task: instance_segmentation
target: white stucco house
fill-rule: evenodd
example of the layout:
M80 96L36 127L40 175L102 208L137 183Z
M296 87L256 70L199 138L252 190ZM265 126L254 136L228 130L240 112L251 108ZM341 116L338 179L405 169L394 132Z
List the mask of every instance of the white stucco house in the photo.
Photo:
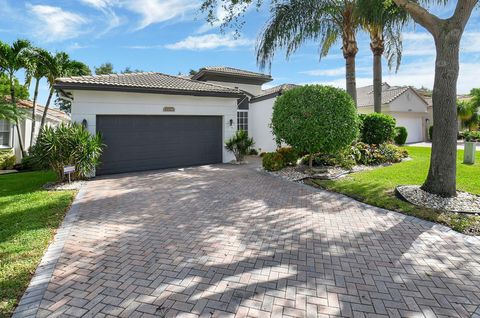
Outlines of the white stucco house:
M425 141L428 139L428 127L432 124L428 122L431 121L428 109L428 103L414 88L407 86L391 86L383 82L382 89L382 112L393 116L396 120L398 126L404 126L408 132L407 143L411 143ZM358 109L360 113L368 114L374 112L373 101L373 85L357 88L357 99Z
M191 77L170 75L159 73L139 73L73 77L57 79L55 87L60 94L72 102L71 116L73 121L83 123L92 133L101 132L106 147L101 159L101 164L96 171L97 175L228 162L234 159L233 155L224 149L224 142L240 129L246 130L255 142L255 148L260 152L274 151L277 147L270 125L275 101L283 92L297 85L285 84L265 89L261 87L272 80L270 75L221 66L203 68ZM422 121L427 107L425 101L409 87L395 88L384 84L384 111L395 116L398 124L407 127L409 134L409 142L419 141L424 139ZM373 111L373 101L372 88L359 88L360 111L366 113Z
M272 151L276 149L274 139L269 127L273 104L276 97L291 86L285 85L263 90L261 86L273 79L268 75L226 67L209 67L201 70L190 78L159 73L140 73L62 78L57 81L55 87L59 93L72 101L71 117L73 121L82 123L93 133L100 132L106 147L101 159L102 163L96 171L96 175L227 162L234 159L233 155L224 149L224 142L239 129L246 130L256 143L256 148L262 151Z
M17 162L20 162L22 157L18 133L14 124L8 121L0 119L0 150L5 150L12 149L15 155ZM19 108L24 109L26 113L26 117L19 122L20 133L24 142L25 147L28 148L30 144L31 136L32 116L33 106L31 101L23 100L18 100L17 105ZM70 121L70 116L65 113L64 112L54 108L48 108L45 125L50 126L57 126L61 123ZM35 117L36 119L36 130L33 137L35 142L36 137L38 136L41 120L44 110L44 106L37 104Z

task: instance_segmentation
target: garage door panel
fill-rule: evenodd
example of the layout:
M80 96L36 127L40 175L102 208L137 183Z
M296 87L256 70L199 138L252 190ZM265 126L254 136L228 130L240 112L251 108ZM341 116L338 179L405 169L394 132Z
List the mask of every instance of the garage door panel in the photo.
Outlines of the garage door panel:
M222 162L222 117L218 116L153 116L131 115L97 115L97 129L102 135L106 147L101 159L102 162L96 174L105 174L190 166Z
M396 117L397 126L402 126L406 128L408 133L407 140L406 142L409 143L419 142L423 141L423 137L422 118L408 117L404 117L396 116L395 119Z

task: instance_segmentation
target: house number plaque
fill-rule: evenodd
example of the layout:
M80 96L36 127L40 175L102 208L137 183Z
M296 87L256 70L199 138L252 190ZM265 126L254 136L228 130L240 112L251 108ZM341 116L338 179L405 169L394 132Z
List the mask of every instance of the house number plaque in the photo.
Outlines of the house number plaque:
M166 105L163 109L164 112L175 112L175 107L167 106Z

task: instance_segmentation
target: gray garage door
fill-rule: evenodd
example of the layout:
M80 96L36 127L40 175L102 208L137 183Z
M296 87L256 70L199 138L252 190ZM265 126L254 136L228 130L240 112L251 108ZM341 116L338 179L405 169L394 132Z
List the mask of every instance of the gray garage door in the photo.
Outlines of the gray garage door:
M102 135L103 141L106 145L101 160L101 164L97 171L97 175L168 168L184 167L222 162L222 118L218 116L153 116L131 115L97 115L97 129Z

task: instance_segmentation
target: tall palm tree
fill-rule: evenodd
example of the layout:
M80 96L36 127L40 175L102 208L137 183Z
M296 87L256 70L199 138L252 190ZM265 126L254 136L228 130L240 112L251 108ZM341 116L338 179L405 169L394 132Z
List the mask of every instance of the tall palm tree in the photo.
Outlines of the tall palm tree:
M17 40L11 45L9 45L0 41L0 71L4 72L8 75L10 86L10 100L12 107L16 108L16 95L14 81L16 72L25 66L26 62L25 58L27 54L32 48L30 42L26 40ZM22 135L19 127L18 118L15 121L16 130L18 135L19 140L19 144L22 154L25 154L25 149Z
M356 90L355 59L358 49L356 38L356 33L360 25L360 21L356 13L356 0L293 0L273 5L271 12L272 16L261 33L257 47L257 61L262 68L271 63L277 49L286 49L287 58L299 48L305 41L312 40L320 42L320 58L327 55L332 45L340 39L342 40L342 50L346 66L346 85L347 91L356 103Z
M34 90L32 114L31 133L30 143L29 147L32 147L34 140L35 133L36 129L36 110L40 80L46 76L48 71L46 66L44 62L48 57L50 53L44 49L38 48L34 48L29 56L26 65L26 83L30 83L31 79L35 79L35 85Z
M53 55L49 53L43 55L41 60L47 71L46 73L46 77L49 84L49 94L44 109L40 125L40 131L39 133L40 135L45 124L46 118L48 111L54 92L54 86L56 79L61 77L76 76L87 75L91 74L90 70L87 65L79 61L71 60L68 54L64 52L60 52Z
M357 0L357 13L362 22L363 28L370 34L370 47L373 54L373 77L374 99L374 111L380 113L382 105L382 56L385 52L389 68L396 64L397 71L401 63L402 51L401 30L408 21L406 11L398 7L392 2L381 0Z

